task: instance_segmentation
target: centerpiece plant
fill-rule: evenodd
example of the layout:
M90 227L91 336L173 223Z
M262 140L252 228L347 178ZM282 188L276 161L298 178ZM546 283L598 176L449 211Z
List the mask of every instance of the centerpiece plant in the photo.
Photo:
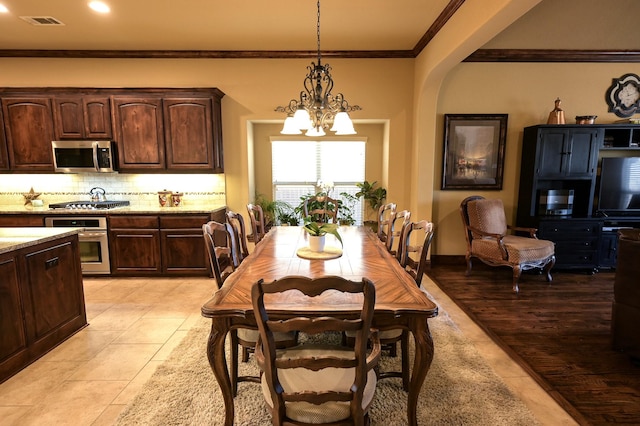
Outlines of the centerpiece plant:
M310 217L304 218L304 223L303 227L307 232L311 236L316 236L320 237L329 234L334 235L338 240L342 247L343 243L341 237L338 231L339 225L335 223L319 223L315 221Z

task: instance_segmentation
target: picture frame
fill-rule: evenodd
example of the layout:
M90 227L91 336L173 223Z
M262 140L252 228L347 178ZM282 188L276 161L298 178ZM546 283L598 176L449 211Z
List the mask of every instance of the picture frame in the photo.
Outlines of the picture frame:
M464 190L468 189L501 190L503 182L504 163L508 114L444 114L444 136L443 169L441 190Z

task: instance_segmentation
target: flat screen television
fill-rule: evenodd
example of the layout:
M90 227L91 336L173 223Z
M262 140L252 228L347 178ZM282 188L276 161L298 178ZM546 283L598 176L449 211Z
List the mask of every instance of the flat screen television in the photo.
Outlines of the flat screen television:
M621 157L617 158L602 158L601 171L599 183L599 194L597 206L598 213L604 216L640 216L640 157Z

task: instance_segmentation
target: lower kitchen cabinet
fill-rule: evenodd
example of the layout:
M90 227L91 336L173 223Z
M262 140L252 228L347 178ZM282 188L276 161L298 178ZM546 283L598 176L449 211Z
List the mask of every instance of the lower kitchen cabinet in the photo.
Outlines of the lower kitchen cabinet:
M87 324L81 273L79 247L77 234L46 242L0 255L0 312L0 383L46 353Z
M160 236L158 216L134 216L122 215L122 216L109 216L109 241L111 264L111 271L113 275L160 275L162 271L162 266L160 244Z
M208 275L207 255L202 232L202 225L210 220L210 215L182 216L160 216L160 231L163 265L163 273L167 275Z
M109 220L109 241L111 261L111 271L113 275L139 276L146 275L205 276L209 274L209 267L202 232L202 225L217 215L213 214L185 214L132 216L126 215L110 215ZM224 210L215 220L224 220Z

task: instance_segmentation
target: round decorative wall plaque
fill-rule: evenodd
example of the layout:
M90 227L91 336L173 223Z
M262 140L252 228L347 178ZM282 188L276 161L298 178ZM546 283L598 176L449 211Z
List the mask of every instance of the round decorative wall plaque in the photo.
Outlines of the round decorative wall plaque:
M635 74L629 73L617 78L613 78L612 83L606 93L605 98L609 107L608 112L612 112L619 117L629 117L636 113L640 112L640 77Z

